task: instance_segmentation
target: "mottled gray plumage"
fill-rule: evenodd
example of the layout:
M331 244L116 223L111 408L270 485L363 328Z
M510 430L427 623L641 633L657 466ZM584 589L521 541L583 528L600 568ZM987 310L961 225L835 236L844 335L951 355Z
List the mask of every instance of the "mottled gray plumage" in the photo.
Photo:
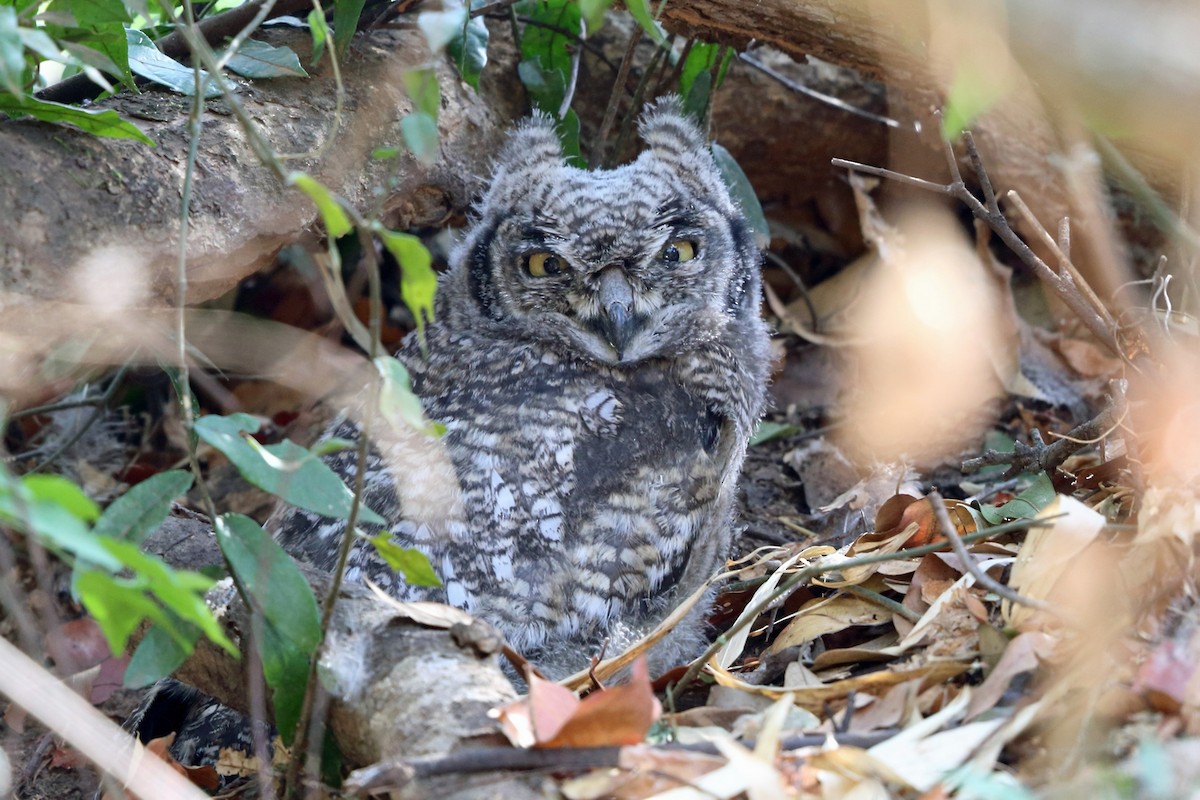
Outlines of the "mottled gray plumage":
M591 172L565 165L550 119L536 116L517 129L500 155L489 187L438 288L437 321L426 328L427 356L411 335L400 352L429 418L447 425L441 440L374 422L364 501L389 519L392 540L424 551L445 584L434 590L406 585L362 540L353 546L348 578L368 576L399 598L443 600L493 623L542 667L557 676L584 667L607 635L620 647L650 627L720 567L731 543L736 485L749 436L762 408L768 371L768 332L760 317L760 253L699 132L671 99L646 112L639 127L646 148L634 162L612 170ZM273 522L279 541L296 556L331 569L344 526L291 508ZM698 621L659 647L655 666L695 653ZM347 450L330 457L331 465L353 485L355 454ZM337 434L353 438L358 427L344 422Z

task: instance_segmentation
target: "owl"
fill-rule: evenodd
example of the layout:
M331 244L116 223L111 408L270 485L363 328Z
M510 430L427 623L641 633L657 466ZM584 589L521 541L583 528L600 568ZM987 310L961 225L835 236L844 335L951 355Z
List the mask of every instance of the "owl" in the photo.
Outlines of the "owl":
M769 369L768 330L760 315L760 254L743 213L728 192L704 137L671 97L646 110L639 124L644 151L632 162L610 170L587 171L566 163L551 118L535 115L516 129L497 159L494 175L438 286L435 321L426 326L423 342L410 335L396 356L405 364L428 417L446 426L442 437L372 422L363 501L389 521L386 530L394 543L423 551L442 580L439 588L411 586L393 573L365 539L353 544L346 579L370 578L401 600L436 600L457 606L497 626L510 642L555 678L581 669L608 639L610 655L648 630L720 568L732 542L737 484L749 437L762 409ZM270 523L279 541L294 557L332 570L345 525L290 508ZM652 650L652 667L695 656L703 633L698 615ZM353 487L357 454L350 449L328 457L330 465ZM346 420L333 433L347 439L359 435L360 425Z

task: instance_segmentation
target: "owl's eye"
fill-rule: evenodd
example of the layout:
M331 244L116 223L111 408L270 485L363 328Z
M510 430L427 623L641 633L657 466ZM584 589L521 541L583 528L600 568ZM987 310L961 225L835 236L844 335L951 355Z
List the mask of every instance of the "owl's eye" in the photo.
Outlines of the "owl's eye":
M695 258L696 254L696 243L686 240L676 240L667 244L661 254L661 258L668 263L677 263L689 261Z
M530 254L526 258L526 269L529 275L537 278L558 276L567 271L567 264L562 258L552 253L542 251Z

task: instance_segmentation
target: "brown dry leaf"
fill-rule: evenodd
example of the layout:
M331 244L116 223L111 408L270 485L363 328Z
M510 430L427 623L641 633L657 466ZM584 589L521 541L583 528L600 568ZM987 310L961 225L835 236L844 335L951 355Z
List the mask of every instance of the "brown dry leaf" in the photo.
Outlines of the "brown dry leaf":
M225 777L239 778L248 777L257 773L260 767L260 760L251 753L237 748L220 748L216 765L213 767L215 774Z
M744 622L745 618L755 613L754 609L770 595L787 576L789 569L801 559L814 558L819 562L834 555L828 547L813 547L802 550L786 560L758 587L747 604L731 627L735 627ZM742 624L739 630L731 636L726 644L715 656L715 662L726 668L735 663L743 651L751 631L751 624Z
M645 658L639 658L634 662L629 682L619 686L594 691L581 701L570 689L532 674L528 676L529 694L493 712L500 721L502 731L513 745L519 747L592 747L637 744L644 740L646 733L662 712L661 705L654 695Z
M70 665L76 672L99 664L110 656L107 640L95 620L89 616L65 622L47 634L46 649L59 665Z
M634 662L629 682L622 685L593 692L583 699L571 717L551 739L540 741L537 747L588 747L637 744L643 741L647 732L662 713L662 706L654 694L646 660L643 656Z
M913 680L893 686L881 697L873 698L871 702L862 708L856 709L851 718L849 730L855 733L865 733L883 729L898 727L915 712L915 702L921 681Z
M828 650L818 655L813 661L813 670L824 671L841 665L889 661L894 659L894 649L899 642L899 635L895 632L890 632L854 647Z
M176 739L176 733L171 733L166 736L155 739L145 744L135 741L134 746L139 749L144 748L157 756L174 771L185 777L193 784L211 793L220 787L220 778L216 769L212 766L189 767L179 763L170 753L169 749ZM138 796L126 789L122 796L130 800L139 800ZM100 800L115 800L114 795L105 791Z
M789 647L805 644L827 634L834 633L854 626L879 624L892 618L891 612L874 602L854 595L838 593L830 597L818 599L805 604L771 645L767 652L776 653Z
M1092 378L1120 375L1124 364L1120 359L1109 355L1108 351L1093 341L1065 338L1059 338L1056 343L1056 349L1071 368L1084 378Z
M1172 639L1156 644L1147 659L1138 666L1133 683L1133 690L1145 697L1152 708L1163 713L1172 714L1180 712L1187 697L1188 687L1196 673L1196 664L1183 647Z

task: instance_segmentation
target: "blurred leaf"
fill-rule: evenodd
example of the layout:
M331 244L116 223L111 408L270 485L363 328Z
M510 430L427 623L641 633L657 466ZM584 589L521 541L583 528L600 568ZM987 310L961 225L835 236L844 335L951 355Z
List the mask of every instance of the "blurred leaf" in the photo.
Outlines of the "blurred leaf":
M60 124L68 124L92 134L111 138L132 139L154 146L154 142L130 122L121 118L115 110L91 111L67 105L38 100L28 97L18 101L14 98L0 95L0 111L15 117L28 115L40 120Z
M799 426L762 420L758 425L749 442L750 447L775 439L794 435L803 432L803 428Z
M605 15L612 6L612 0L579 0L582 16L586 23L589 36L599 30L603 25Z
M439 54L457 37L461 37L464 23L467 17L467 12L464 6L456 0L449 0L443 4L443 10L431 11L423 11L417 15L417 26L424 36L431 51L435 54Z
M489 38L489 33L483 17L468 18L464 29L460 26L456 36L449 41L446 46L463 80L478 91L480 74L487 63L487 49ZM488 0L472 0L472 8L479 7L485 4Z
M441 436L446 428L439 423L431 423L425 418L420 400L412 390L410 377L404 365L398 359L388 356L384 356L375 359L374 363L383 381L379 400L380 412L392 427L397 430L402 430L406 427L432 435Z
M521 61L518 65L518 76L525 88L534 106L548 113L556 115L565 95L566 84L562 73L544 68L540 56Z
M436 72L432 67L426 67L406 70L403 75L404 86L409 97L413 104L414 110L426 114L436 122L441 104L441 94Z
M324 49L329 38L329 29L323 13L318 12L315 8L306 16L312 39L312 58L309 65L314 66L318 64L324 52Z
M625 4L628 11L638 23L651 37L656 43L663 45L666 41L666 35L660 24L654 18L650 10L647 0L626 0Z
M518 74L536 108L557 116L563 101L570 74L572 54L580 28L581 11L578 3L573 0L525 0L515 6L517 13L535 21L524 28L521 39L521 61L518 66Z
M1006 94L1007 88L993 76L973 68L965 64L959 68L949 89L942 120L941 133L944 140L953 141L975 122L978 117L989 109Z
M180 643L162 627L156 625L151 627L135 649L126 668L123 681L125 688L136 689L145 687L169 675L183 663L190 654L191 650ZM189 626L193 644L198 638L200 632L197 628Z
M745 174L731 154L722 146L714 142L712 146L712 153L732 197L744 214L759 247L765 247L769 240L769 230L761 205L754 190Z
M227 416L205 416L196 421L194 428L200 438L226 455L248 482L301 508L329 517L348 519L353 502L353 494L338 475L311 452L288 440L265 448L247 435L259 429L258 420L246 414L234 414ZM384 525L385 520L365 505L360 505L359 517L365 522Z
M77 25L82 28L114 23L125 23L129 21L129 12L120 0L66 0L66 4L74 18Z
M35 502L41 502L57 504L77 518L86 522L94 522L100 515L99 506L83 492L79 486L64 477L54 475L31 474L20 480L28 492L28 498Z
M0 87L11 93L18 99L23 96L23 76L25 69L24 47L18 26L16 12L11 6L0 6Z
M343 59L354 34L366 0L335 0L333 23L335 48L339 59Z
M196 90L195 74L192 68L185 66L163 54L146 34L138 30L130 29L126 32L129 49L129 65L131 70L138 75L187 96L192 96ZM220 91L209 78L208 74L201 69L200 76L205 98L220 96Z
M154 475L131 488L108 507L96 522L93 530L94 534L130 541L138 545L167 518L170 512L173 500L189 490L193 482L193 475L180 469Z
M401 151L395 147L381 147L372 151L371 158L378 160L385 160L397 158Z
M400 121L401 134L407 148L418 161L428 166L436 163L440 152L438 128L434 119L424 112L415 112L407 115Z
M259 79L282 77L307 77L308 73L303 68L296 53L288 47L278 47L251 39L243 42L237 53L228 60L227 65L228 69L245 77Z
M699 124L703 125L706 115L711 95L712 83L712 75L708 71L699 73L691 84L689 92L683 99L683 111Z
M127 29L120 23L113 22L87 29L85 36L76 41L59 40L63 47L82 63L116 76L122 83L132 90L136 89L129 62Z
M96 570L86 570L76 574L74 585L83 605L100 626L112 652L118 654L123 652L130 636L143 620L150 619L165 625L167 621L164 611L139 588L134 587L107 574Z
M288 175L287 181L288 185L295 186L305 193L317 207L325 226L327 234L331 239L337 239L349 233L353 228L349 217L338 201L327 188L306 173L293 172Z
M68 64L74 63L72 59L63 56L62 50L42 29L32 28L19 28L17 32L24 46L36 53L44 59ZM1 17L4 10L0 10Z
M432 567L427 556L418 549L401 547L391 540L388 532L384 531L367 538L378 553L391 568L402 575L407 583L414 586L435 587L440 586L441 582Z
M574 109L568 109L567 113L559 120L556 126L562 147L562 152L568 163L576 167L582 168L586 167L586 162L582 157L580 147L580 121Z
M263 633L258 642L265 678L272 688L276 722L286 744L292 742L307 680L309 662L321 640L320 614L312 590L289 556L254 520L240 514L225 514L218 518L215 528L219 544L243 590L247 592L253 606L262 611Z
M11 477L6 471L0 469L0 522L26 534L36 536L44 546L110 570L120 569L121 563L104 548L102 539L93 535L87 523L88 516L95 507L85 505L92 502L79 492L79 496L72 496L57 483L66 480L52 476L30 476L22 480ZM35 477L43 480L33 482L42 497L35 496L26 482ZM56 496L65 498L75 509L76 514L56 500Z
M417 236L388 230L378 225L375 230L385 246L401 267L401 295L406 305L413 314L419 330L423 328L425 323L434 319L434 303L437 287L437 277L431 266L432 260L429 252Z
M1013 519L1032 519L1055 499L1056 494L1051 479L1044 472L1040 472L1034 479L1032 484L1014 498L1001 506L981 505L980 513L989 524L996 525Z

